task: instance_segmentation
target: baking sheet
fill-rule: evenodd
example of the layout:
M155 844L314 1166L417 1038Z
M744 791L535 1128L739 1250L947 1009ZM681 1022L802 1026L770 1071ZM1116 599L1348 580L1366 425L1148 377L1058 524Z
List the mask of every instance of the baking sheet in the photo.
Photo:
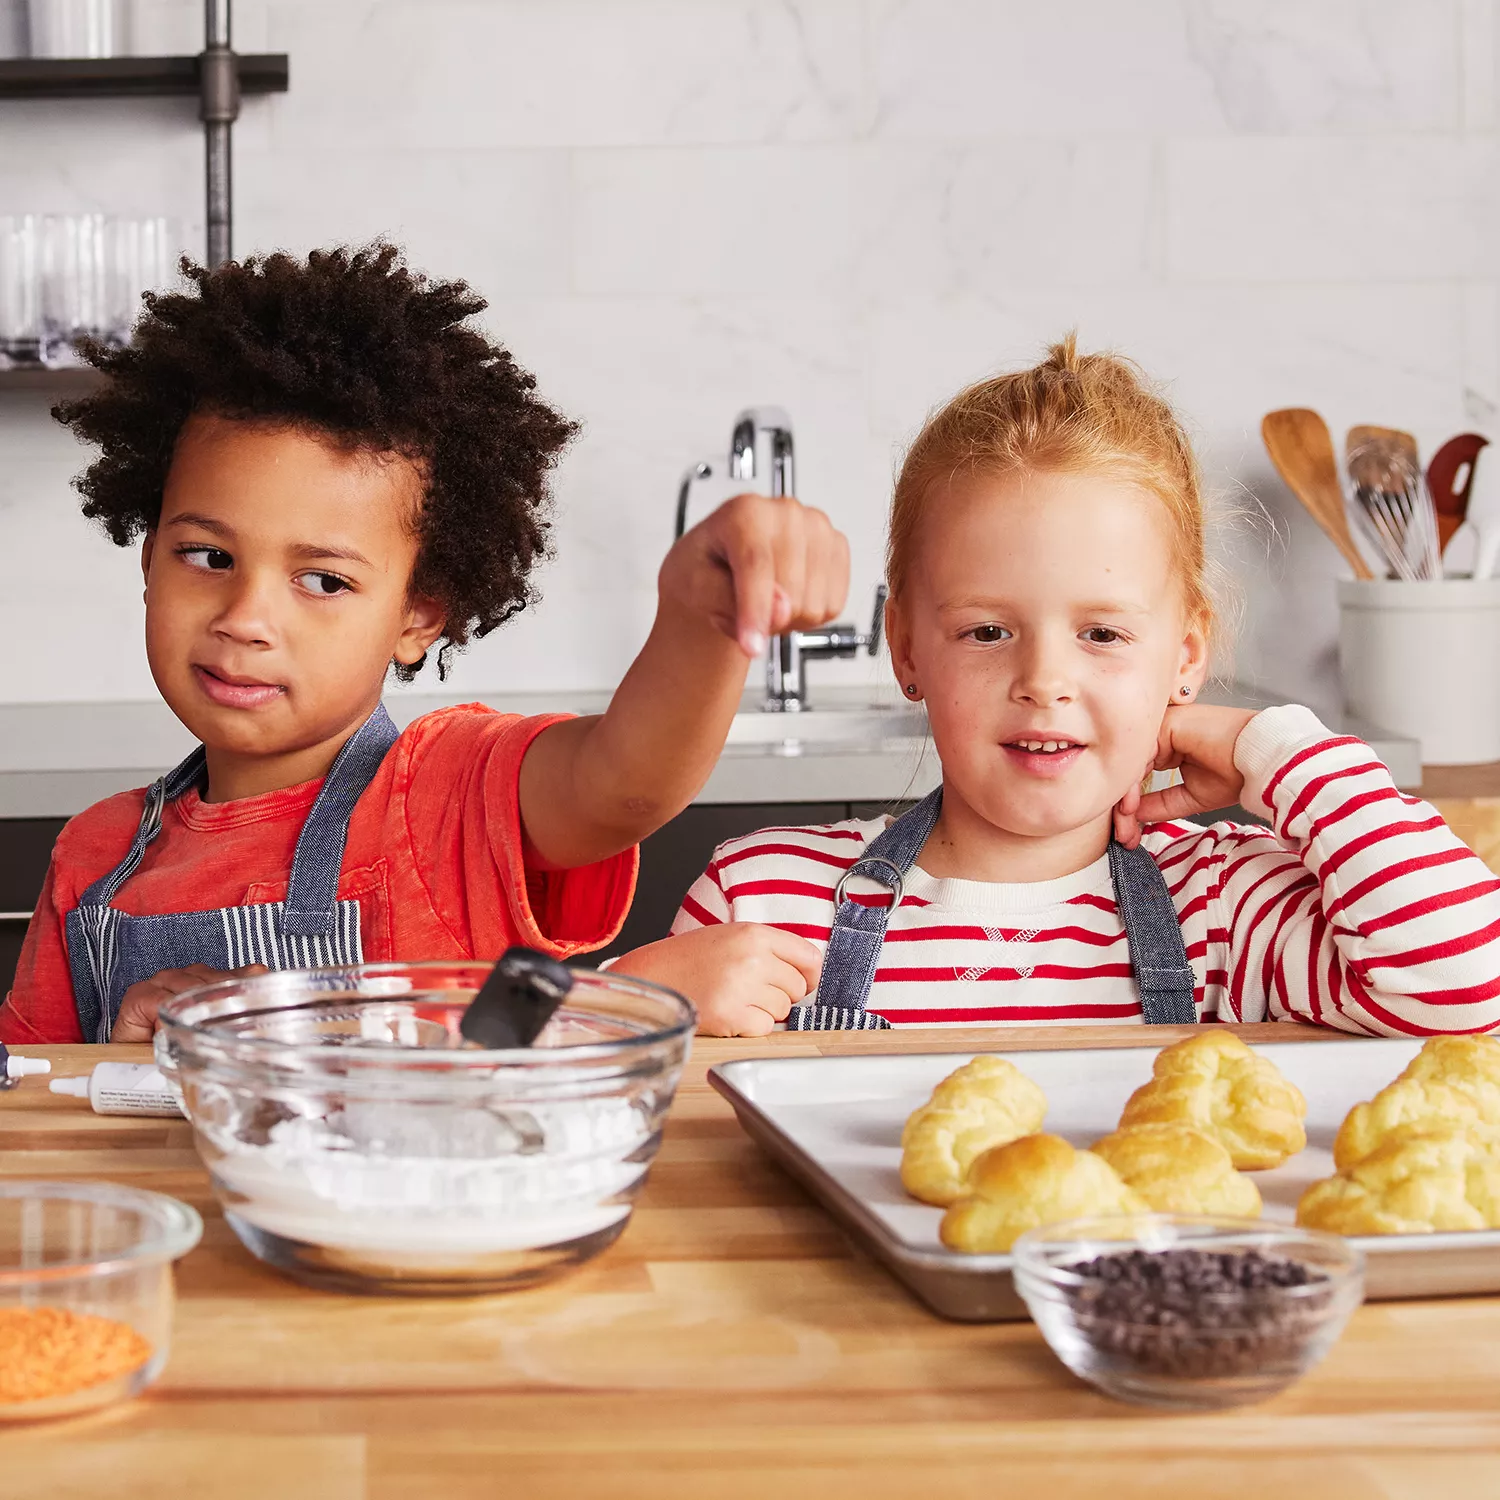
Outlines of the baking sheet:
M943 1316L964 1321L997 1321L1028 1316L1011 1283L1010 1255L972 1256L948 1251L937 1237L942 1211L911 1199L899 1184L900 1135L908 1115L928 1098L934 1085L976 1054L945 1053L811 1058L744 1059L712 1067L708 1081L731 1102L748 1133L795 1176L923 1301ZM1292 1223L1299 1194L1313 1181L1333 1173L1332 1142L1347 1110L1391 1082L1418 1051L1420 1043L1401 1040L1340 1040L1256 1045L1308 1099L1308 1148L1276 1171L1254 1173L1268 1219ZM1149 1078L1158 1046L1022 1052L1004 1055L1042 1087L1050 1103L1045 1128L1084 1148L1114 1129L1129 1094ZM1500 1291L1500 1230L1429 1235L1359 1237L1368 1257L1366 1297L1378 1299Z

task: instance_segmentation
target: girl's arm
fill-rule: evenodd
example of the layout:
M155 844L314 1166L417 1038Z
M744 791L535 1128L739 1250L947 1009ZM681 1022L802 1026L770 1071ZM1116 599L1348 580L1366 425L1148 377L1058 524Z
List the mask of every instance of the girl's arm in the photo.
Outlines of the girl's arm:
M672 924L671 935L675 936L701 928L734 921L732 903L724 887L718 862L721 849L716 849L708 867L698 878L685 896L681 907Z
M1349 737L1335 737L1305 708L1290 706L1261 712L1239 733L1232 756L1244 778L1241 805L1270 819L1278 842L1252 828L1219 832L1216 851L1224 858L1210 898L1218 913L1211 924L1227 932L1231 1018L1294 1017L1356 1032L1403 1036L1485 1031L1500 1026L1500 880L1453 834L1430 804L1401 793L1368 745Z
M711 1035L764 1035L785 1019L792 1004L801 1002L817 985L821 963L820 951L804 938L763 924L736 921L718 873L716 857L686 896L668 938L626 953L612 963L610 971L663 983L689 998L699 1011L699 1032Z

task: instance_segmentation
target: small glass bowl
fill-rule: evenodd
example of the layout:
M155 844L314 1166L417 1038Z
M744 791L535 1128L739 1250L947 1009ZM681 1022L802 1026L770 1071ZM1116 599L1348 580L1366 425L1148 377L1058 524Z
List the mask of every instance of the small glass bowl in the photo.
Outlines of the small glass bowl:
M309 1284L347 1291L469 1294L510 1289L547 1280L597 1255L622 1233L654 1156L696 1024L693 1006L670 990L627 977L577 970L569 996L530 1049L486 1050L465 1046L459 1028L465 1009L492 970L488 963L432 962L277 972L188 990L160 1008L157 1062L180 1087L197 1146L232 1230L255 1256Z
M81 1358L70 1367L23 1379L23 1361L9 1357L0 1371L0 1422L34 1420L75 1414L131 1397L153 1384L168 1358L174 1306L173 1262L195 1247L203 1231L200 1216L193 1208L165 1195L99 1183L15 1181L0 1183L0 1327L4 1344L24 1350L30 1320L60 1313L69 1321L52 1335L81 1339ZM107 1319L132 1331L110 1330L77 1319ZM94 1337L107 1340L101 1353Z
M1158 1215L1123 1215L1045 1225L1022 1236L1013 1247L1015 1285L1051 1349L1071 1371L1109 1395L1132 1402L1179 1409L1211 1409L1258 1402L1287 1387L1322 1360L1364 1297L1363 1252L1340 1236L1244 1219ZM1145 1292L1130 1313L1101 1308L1100 1299L1129 1300L1101 1278L1081 1275L1073 1268L1099 1258L1190 1249L1215 1253L1252 1251L1301 1264L1315 1277L1304 1285L1192 1294L1168 1308Z

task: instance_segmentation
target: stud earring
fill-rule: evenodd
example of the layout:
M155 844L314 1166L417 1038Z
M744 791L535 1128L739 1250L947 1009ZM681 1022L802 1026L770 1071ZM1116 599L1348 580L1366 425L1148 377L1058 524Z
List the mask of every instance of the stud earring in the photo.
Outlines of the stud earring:
M917 685L913 683L906 685L905 690L906 694L912 698L918 697L919 693Z
M1191 687L1187 685L1182 685L1179 690L1180 696L1184 698L1190 698L1192 691Z

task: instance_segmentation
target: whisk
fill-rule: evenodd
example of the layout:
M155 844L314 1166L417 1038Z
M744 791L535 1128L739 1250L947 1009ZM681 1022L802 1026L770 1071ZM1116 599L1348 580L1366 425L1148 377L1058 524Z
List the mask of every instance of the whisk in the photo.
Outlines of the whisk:
M1385 562L1388 576L1404 580L1437 580L1443 577L1441 549L1435 508L1420 468L1401 445L1385 440L1373 440L1353 449L1348 458L1355 520Z

